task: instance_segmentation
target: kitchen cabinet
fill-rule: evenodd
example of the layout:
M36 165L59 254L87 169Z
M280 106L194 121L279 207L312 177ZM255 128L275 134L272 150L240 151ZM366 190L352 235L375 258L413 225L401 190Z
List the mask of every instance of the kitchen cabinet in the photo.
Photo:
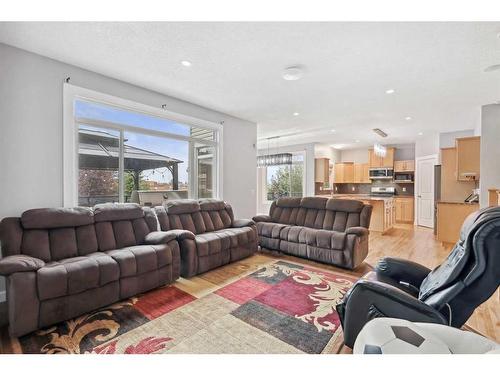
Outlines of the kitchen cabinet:
M354 163L350 162L344 162L340 163L336 163L335 166L335 170L334 179L335 183L353 183L354 181Z
M325 158L316 158L315 161L315 182L320 183L329 183L329 160L331 159Z
M441 148L441 193L440 191L441 200L446 201L463 201L472 191L475 187L475 181L459 181L457 177L457 172L456 168L457 164L457 151L455 147L449 148Z
M461 227L467 216L471 213L479 209L479 205L476 203L471 204L460 202L441 202L443 201L437 203L437 239L444 243L453 244L458 241L460 234Z
M480 172L480 136L470 137L459 138L455 139L457 158L456 168L457 172L457 180L462 181L472 181L479 180Z
M394 199L395 217L395 222L410 223L414 222L414 201L413 197L398 197Z
M366 163L362 164L363 175L363 179L362 182L365 183L370 183L372 182L369 175L369 163Z
M394 166L394 148L387 148L386 156L382 157L375 154L373 149L369 149L369 164L370 168L393 168Z
M414 172L415 168L415 161L413 160L401 160L399 161L394 161L394 172Z

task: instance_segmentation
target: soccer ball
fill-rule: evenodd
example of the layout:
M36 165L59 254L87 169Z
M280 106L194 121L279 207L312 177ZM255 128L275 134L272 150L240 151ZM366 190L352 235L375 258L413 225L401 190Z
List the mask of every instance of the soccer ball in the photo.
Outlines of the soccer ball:
M406 320L390 318L376 318L367 323L360 332L356 340L353 351L356 354L451 354L450 350L446 344L438 338L415 324Z

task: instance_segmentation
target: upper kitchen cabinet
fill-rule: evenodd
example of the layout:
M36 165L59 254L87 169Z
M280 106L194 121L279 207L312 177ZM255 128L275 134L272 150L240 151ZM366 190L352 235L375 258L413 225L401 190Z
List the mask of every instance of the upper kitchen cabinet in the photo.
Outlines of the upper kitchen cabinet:
M343 162L341 163L336 163L335 165L334 182L337 183L353 183L354 181L354 163L350 162Z
M375 154L373 149L369 149L369 162L370 168L393 168L394 166L394 148L387 148L386 156L382 157Z
M472 137L456 138L456 155L457 161L456 165L457 171L457 180L462 181L468 181L479 180L480 172L480 136L474 136Z
M329 181L329 159L327 158L316 158L315 161L315 182L320 183L328 183Z
M394 172L414 172L415 168L415 161L413 160L403 160L401 161L394 161Z
M371 181L369 175L369 164L367 163L361 163L363 164L358 163L354 163L354 183L371 183Z

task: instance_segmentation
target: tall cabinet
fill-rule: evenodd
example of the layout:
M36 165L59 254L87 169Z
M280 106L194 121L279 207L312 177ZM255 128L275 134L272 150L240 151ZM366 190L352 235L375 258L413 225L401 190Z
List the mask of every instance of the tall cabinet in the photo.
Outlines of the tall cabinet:
M369 167L372 168L393 168L394 166L394 148L387 148L387 151L385 156L380 156L376 155L373 149L369 149Z

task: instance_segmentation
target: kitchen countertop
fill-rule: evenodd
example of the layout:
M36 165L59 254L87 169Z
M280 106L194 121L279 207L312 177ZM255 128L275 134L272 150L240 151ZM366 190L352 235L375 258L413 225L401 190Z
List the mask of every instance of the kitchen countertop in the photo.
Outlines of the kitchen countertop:
M393 199L393 197L375 196L367 194L332 194L331 197L334 198L338 198L357 199L361 200L378 201L388 201Z
M478 202L474 202L470 203L462 201L454 201L440 200L436 203L441 204L450 204L467 205L476 205L480 204Z

